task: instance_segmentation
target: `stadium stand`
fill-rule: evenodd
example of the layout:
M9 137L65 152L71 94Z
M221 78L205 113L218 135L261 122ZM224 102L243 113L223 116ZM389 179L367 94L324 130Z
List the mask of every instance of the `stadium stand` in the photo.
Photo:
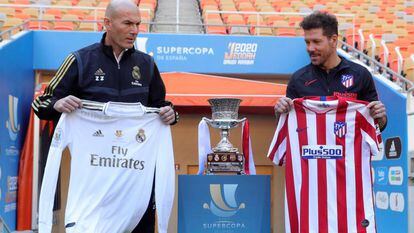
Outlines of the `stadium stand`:
M414 50L414 46L409 37L414 34L414 4L408 1L400 0L365 0L361 1L349 0L330 1L324 0L300 0L292 1L270 0L181 0L177 10L176 2L167 0L140 0L141 14L143 22L139 31L146 32L191 33L224 34L282 36L302 36L302 31L299 27L299 23L304 15L314 10L328 11L337 15L340 23L340 38L345 43L355 48L401 75L411 74L404 62L409 61ZM0 0L0 12L3 16L1 30L4 31L18 25L25 24L24 26L13 28L12 33L16 33L24 28L32 30L101 30L105 7L109 0ZM389 79L396 80L391 74Z

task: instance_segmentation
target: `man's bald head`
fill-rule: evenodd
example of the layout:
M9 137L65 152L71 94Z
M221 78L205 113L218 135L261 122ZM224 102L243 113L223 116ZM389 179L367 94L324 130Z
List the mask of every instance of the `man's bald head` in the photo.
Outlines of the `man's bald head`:
M107 18L111 19L115 17L116 17L117 13L124 9L132 9L136 8L139 13L138 6L131 0L112 0L108 5L106 9L105 16Z

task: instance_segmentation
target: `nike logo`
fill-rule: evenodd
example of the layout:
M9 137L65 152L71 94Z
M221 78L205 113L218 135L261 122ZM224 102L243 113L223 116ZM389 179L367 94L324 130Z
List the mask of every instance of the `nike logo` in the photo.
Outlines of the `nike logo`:
M307 130L308 127L305 127L301 128L297 128L296 131L297 132L299 133L304 131Z
M308 86L312 84L313 83L317 82L319 80L316 79L312 79L314 80L307 81L303 84L306 86Z

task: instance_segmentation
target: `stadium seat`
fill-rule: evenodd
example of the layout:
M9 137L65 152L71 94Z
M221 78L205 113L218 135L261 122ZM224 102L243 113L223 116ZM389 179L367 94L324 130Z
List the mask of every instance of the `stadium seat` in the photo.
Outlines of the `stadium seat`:
M48 22L40 21L31 21L29 22L28 23L28 29L31 30L47 30L51 29L50 24Z
M209 34L227 34L226 27L222 26L207 26L206 29L206 33Z
M76 26L73 22L55 22L54 25L54 30L70 31L75 30Z
M414 55L410 55L405 61L404 64L404 68L403 68L405 75L406 73L406 78L411 81L414 82Z
M14 8L5 7L7 8L0 7L0 13L4 13L7 17L15 17L13 16L17 13L16 12Z
M4 22L2 29L4 31L9 29L17 25L23 24L23 20L18 18L6 18L6 20ZM22 30L22 28L20 27L18 28L12 31L14 31L14 33L15 33Z
M271 28L256 28L256 33L257 35L266 36L273 36L273 32Z
M95 23L81 22L79 25L78 30L81 31L94 31L99 29L97 24Z
M297 36L296 31L294 28L275 28L274 30L274 34L277 36L284 36L293 37Z

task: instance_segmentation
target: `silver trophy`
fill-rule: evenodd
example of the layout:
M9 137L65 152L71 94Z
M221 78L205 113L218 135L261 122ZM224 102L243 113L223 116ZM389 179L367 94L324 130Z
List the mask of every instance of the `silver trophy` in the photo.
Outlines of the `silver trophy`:
M238 119L238 111L241 100L234 98L214 98L208 100L211 106L212 112L212 119L203 118L211 127L220 129L221 140L219 142L213 149L212 147L213 153L207 154L207 159L206 174L225 173L229 173L244 174L244 155L237 150L231 143L228 138L229 136L229 130L238 126L238 124L246 120L246 118Z

